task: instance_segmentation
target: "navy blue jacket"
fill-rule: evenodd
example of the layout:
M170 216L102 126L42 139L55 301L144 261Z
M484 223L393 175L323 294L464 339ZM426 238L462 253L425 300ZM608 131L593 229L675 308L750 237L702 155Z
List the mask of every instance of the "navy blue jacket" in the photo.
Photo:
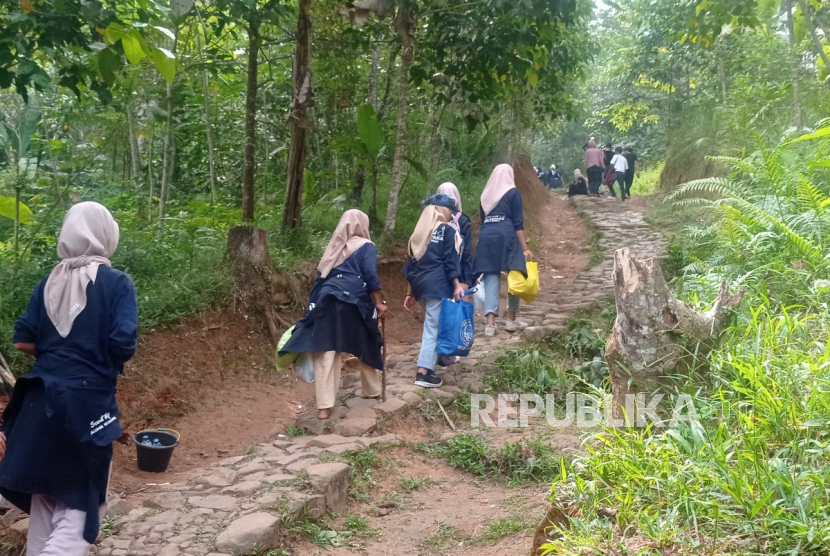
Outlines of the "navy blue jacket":
M442 224L433 233L425 253L419 261L412 257L403 268L403 272L411 286L413 295L417 301L432 299L452 298L454 293L453 280L463 278L461 261L462 257L455 249L456 230L447 224Z
M44 303L45 280L35 288L27 308L15 325L14 342L35 343L36 359L31 371L18 381L3 417L3 427L8 439L8 451L0 466L0 494L28 513L32 494L44 494L56 497L69 507L87 512L83 538L94 543L99 527L98 508L105 500L112 444L121 434L115 395L117 377L136 350L138 318L135 291L132 281L123 272L101 265L95 282L87 285L87 305L77 317L67 338L61 337L47 315Z
M364 245L331 271L325 279L318 272L315 284L310 294L306 312L297 324L289 340L283 347L279 354L333 351L351 353L367 365L379 370L383 369L381 350L383 341L378 326L377 312L370 293L381 290L381 284L377 272L377 252L374 244L369 243Z
M482 225L480 230L474 265L474 272L476 276L486 273L498 273L504 271L519 270L526 275L526 263L516 232L524 229L523 208L522 197L517 189L512 189L505 194L493 210L487 215L481 210Z

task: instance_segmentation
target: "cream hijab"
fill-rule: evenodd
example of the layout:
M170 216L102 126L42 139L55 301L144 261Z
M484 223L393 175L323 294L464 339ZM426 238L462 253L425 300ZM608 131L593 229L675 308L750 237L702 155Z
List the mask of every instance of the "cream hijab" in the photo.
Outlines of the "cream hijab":
M585 180L587 184L588 181L587 178L583 175L580 169L576 169L575 171L574 169L574 177L576 182L580 178Z
M463 212L462 207L461 197L458 189L453 183L449 182L445 182L438 187L437 192L438 194L442 194L454 199L459 213Z
M494 169L489 179L481 196L481 208L486 216L496 207L506 193L512 189L516 189L514 178L514 172L512 167L507 164L501 164Z
M52 271L45 285L44 300L47 314L61 336L65 338L70 332L77 317L85 308L87 301L87 287L90 282L95 283L100 265L111 266L110 258L118 246L120 234L119 227L108 210L102 205L92 202L83 202L73 206L66 214L58 241L57 253L61 261Z
M428 205L424 209L414 231L409 240L409 255L419 261L426 252L433 233L443 224L449 224L453 218L449 208L432 205ZM457 253L461 254L462 239L460 233L455 233L455 248Z
M322 278L326 278L332 269L343 263L347 258L367 243L371 243L369 219L366 214L356 209L352 209L343 213L339 223L333 234L319 263L317 269L320 273Z

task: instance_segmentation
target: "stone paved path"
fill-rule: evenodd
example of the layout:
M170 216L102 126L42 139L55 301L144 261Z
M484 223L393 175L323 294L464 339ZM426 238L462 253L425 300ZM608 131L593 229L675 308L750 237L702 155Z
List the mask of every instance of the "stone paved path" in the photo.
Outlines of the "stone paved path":
M173 556L183 554L218 556L249 553L255 548L278 547L285 520L305 515L313 517L346 509L350 467L334 460L336 454L381 443L398 443L394 435L372 436L379 418L406 413L411 405L423 402L423 395L448 402L463 393L478 391L482 386L484 373L497 371L491 360L500 346L538 340L564 330L568 318L577 310L590 308L613 293L610 277L614 249L627 245L638 258L663 255L667 243L646 225L641 214L612 199L577 198L573 201L600 230L603 259L599 265L580 274L572 284L555 291L541 292L536 304L523 309L520 317L532 324L521 334L512 335L502 330L493 338L478 337L472 354L443 373L444 387L424 392L412 384L419 345L391 355L388 364L388 400L384 403L360 398L358 374L345 374L340 403L329 421L317 421L314 409L298 418L297 424L311 430L314 435L260 444L244 455L229 458L207 468L196 470L185 483L152 486L150 496L137 508L128 499L114 504L110 533L91 553L103 556Z

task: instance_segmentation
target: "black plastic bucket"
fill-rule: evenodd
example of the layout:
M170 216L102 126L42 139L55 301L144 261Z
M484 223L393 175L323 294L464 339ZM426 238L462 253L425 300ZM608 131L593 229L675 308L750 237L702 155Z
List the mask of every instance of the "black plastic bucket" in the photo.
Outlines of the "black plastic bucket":
M171 429L153 429L141 431L135 434L134 439L137 451L137 463L139 470L149 472L155 472L157 473L166 471L172 456L174 449L178 445L180 437L179 433ZM140 444L145 436L151 442L158 438L159 446L146 445Z

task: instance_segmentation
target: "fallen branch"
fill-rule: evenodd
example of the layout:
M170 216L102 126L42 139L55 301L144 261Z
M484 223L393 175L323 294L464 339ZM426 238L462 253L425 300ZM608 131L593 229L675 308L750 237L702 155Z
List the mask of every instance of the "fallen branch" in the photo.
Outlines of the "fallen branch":
M452 431L455 432L456 428L454 424L448 415L443 406L439 400L436 400L436 401Z

